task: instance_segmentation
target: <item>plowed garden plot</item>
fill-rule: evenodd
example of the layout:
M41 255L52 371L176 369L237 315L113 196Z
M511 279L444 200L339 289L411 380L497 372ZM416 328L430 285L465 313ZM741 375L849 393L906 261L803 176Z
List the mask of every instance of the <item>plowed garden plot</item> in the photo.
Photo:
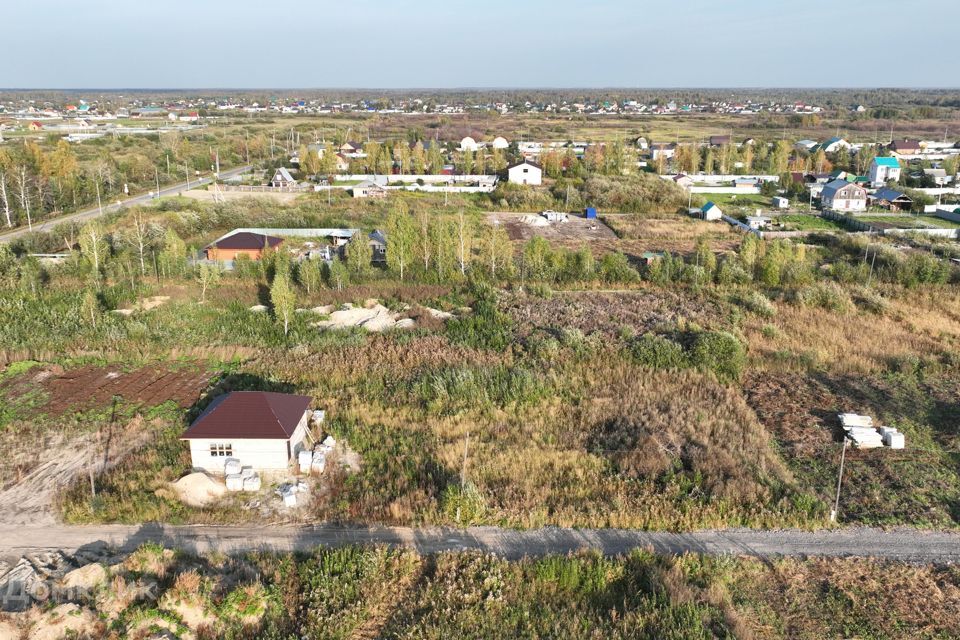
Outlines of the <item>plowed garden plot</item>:
M693 298L667 291L638 290L625 292L573 291L558 291L549 299L512 294L503 296L500 306L513 319L521 336L527 336L539 330L553 333L568 329L576 329L587 335L598 332L614 338L625 328L636 334L641 334L661 326L672 325L683 319L710 328L720 328L724 326L721 306L713 301Z
M150 407L172 401L185 408L190 406L198 400L200 393L208 386L213 372L198 367L180 368L173 370L157 366L150 366L127 372L123 371L118 367L104 367L88 366L45 377L34 372L26 374L40 379L39 385L47 392L49 400L40 410L47 415L56 416L69 412L80 412L109 406L116 395L123 404Z

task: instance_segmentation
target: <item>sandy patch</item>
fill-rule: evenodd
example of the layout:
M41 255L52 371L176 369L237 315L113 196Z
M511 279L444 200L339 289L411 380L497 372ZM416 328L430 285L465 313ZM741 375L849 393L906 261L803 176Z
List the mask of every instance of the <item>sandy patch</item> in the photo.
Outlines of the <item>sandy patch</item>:
M193 507L204 507L213 503L226 493L226 487L203 472L195 472L187 475L172 483L171 487L183 503Z

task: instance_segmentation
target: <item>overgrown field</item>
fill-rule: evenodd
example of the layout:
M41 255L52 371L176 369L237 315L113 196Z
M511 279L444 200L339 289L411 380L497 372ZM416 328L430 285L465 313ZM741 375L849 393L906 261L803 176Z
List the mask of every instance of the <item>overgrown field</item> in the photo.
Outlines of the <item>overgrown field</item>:
M348 547L302 555L259 553L233 557L218 554L196 557L149 544L126 556L103 556L109 570L87 564L83 580L88 587L72 602L0 618L0 630L33 636L69 632L109 638L191 634L198 638L264 639L308 638L509 638L738 639L904 638L937 639L955 637L960 601L960 573L954 568L921 567L865 560L757 560L744 558L699 556L659 557L643 551L612 559L589 554L508 561L476 553L446 553L425 557L409 551Z

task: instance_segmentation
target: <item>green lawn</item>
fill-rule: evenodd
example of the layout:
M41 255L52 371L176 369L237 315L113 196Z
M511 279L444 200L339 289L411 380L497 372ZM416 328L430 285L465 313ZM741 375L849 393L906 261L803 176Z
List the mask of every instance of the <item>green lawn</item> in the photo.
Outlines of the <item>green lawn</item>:
M738 207L749 207L754 209L758 207L765 208L771 208L771 197L758 194L735 194L719 193L715 194L707 193L696 194L706 201L711 201L723 208Z
M783 223L790 230L798 230L802 231L817 230L834 231L847 229L843 223L818 216L809 214L789 214L775 217L774 220Z

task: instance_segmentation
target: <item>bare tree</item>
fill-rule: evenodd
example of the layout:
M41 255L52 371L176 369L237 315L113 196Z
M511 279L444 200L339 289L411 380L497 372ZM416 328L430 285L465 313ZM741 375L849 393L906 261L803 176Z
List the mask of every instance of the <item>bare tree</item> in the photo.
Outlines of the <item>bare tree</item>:
M13 227L12 214L8 196L6 180L6 176L4 172L0 171L0 200L2 200L7 227Z
M150 240L151 230L145 223L143 219L142 212L138 211L133 218L134 225L131 237L130 242L138 252L141 274L141 276L145 276L145 252Z
M26 166L21 166L17 175L17 185L21 207L24 211L27 217L28 227L32 232L32 221L30 209L30 194L28 188L28 179Z

